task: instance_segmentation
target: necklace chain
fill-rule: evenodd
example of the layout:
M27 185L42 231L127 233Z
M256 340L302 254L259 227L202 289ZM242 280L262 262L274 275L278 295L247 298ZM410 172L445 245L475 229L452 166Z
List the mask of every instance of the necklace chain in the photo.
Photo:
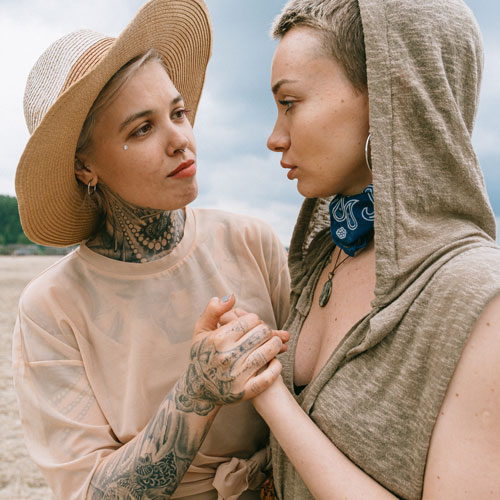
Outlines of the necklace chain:
M349 254L343 259L339 262L341 251L339 247L339 251L332 270L329 272L327 280L323 286L319 299L319 303L320 307L325 307L327 304L330 298L332 290L332 280L334 276L336 271L346 260L350 258ZM328 265L331 261L331 255L330 259L327 263Z

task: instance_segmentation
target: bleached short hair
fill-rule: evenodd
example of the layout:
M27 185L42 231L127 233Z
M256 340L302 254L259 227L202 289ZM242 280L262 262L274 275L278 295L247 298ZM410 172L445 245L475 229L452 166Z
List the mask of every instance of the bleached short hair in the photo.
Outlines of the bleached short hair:
M273 22L271 33L274 39L280 39L295 26L304 26L312 28L318 31L322 37L324 46L328 53L342 64L350 81L357 90L364 91L367 87L366 62L363 28L357 0L290 0Z

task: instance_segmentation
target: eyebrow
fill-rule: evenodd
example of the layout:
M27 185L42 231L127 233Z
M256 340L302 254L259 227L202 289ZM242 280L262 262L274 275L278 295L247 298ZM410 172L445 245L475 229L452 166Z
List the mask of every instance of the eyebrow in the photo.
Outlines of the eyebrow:
M136 120L150 115L154 113L154 109L148 109L135 113L134 113L129 116L120 124L119 128L119 132L123 131L124 128L131 123ZM184 100L183 95L179 94L171 101L171 105L175 105L179 102Z
M282 85L288 83L295 83L296 81L297 80L284 79L280 79L276 84L272 86L272 93L275 94L277 93Z

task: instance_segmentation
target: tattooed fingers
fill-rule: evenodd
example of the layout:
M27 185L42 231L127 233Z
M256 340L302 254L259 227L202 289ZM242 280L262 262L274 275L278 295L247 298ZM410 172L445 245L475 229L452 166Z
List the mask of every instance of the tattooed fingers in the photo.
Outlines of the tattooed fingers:
M229 341L236 342L248 332L257 326L263 324L263 323L257 315L252 313L248 313L234 319L227 324L219 328L217 334L220 338Z
M267 325L263 324L254 328L243 337L240 342L240 348L242 352L247 352L250 350L255 349L260 345L274 337L281 339L281 348L278 354L285 352L287 348L286 341L287 343L290 337L289 332L282 330L271 330Z
M273 336L272 330L265 324L261 323L249 331L237 342L237 346L242 354L249 352L256 348L268 340Z
M196 325L191 350L190 362L183 377L178 381L175 402L177 409L187 412L193 412L199 415L207 415L217 407L252 397L262 390L279 375L280 365L273 361L277 354L285 350L284 343L288 341L289 336L287 332L271 330L256 314L248 313L240 309L232 309L234 302L234 294L228 302L213 297ZM252 387L248 394L247 387Z
M267 389L274 383L281 373L282 367L281 363L275 357L266 367L266 368L254 376L250 378L245 387L245 392L246 396L245 399L249 399L254 397L263 392Z
M251 352L242 363L241 369L249 376L255 375L272 360L278 355L282 347L282 342L280 338L276 336L274 336Z

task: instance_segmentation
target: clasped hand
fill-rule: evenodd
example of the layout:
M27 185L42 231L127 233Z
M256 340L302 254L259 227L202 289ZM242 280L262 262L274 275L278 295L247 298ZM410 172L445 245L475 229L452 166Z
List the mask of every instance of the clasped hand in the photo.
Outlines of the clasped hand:
M191 350L190 363L184 377L179 381L180 385L176 400L186 411L194 411L201 415L207 414L218 406L252 398L267 389L281 373L281 365L275 356L285 350L289 335L286 331L270 329L257 315L239 310L231 311L235 301L233 295L226 303L217 298L212 298L196 325Z

